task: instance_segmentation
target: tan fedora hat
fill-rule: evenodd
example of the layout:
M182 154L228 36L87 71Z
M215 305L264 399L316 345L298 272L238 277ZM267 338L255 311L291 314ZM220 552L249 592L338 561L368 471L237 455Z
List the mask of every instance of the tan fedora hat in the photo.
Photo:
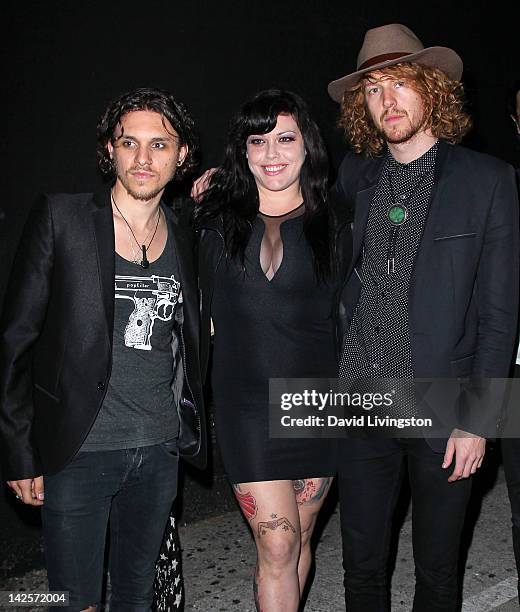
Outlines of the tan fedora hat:
M328 86L329 95L336 101L340 103L344 91L353 89L365 73L370 72L403 62L412 62L440 69L454 80L460 80L463 68L462 60L456 52L449 48L437 46L426 48L412 31L404 25L398 24L391 24L368 30L357 59L357 71L331 82Z

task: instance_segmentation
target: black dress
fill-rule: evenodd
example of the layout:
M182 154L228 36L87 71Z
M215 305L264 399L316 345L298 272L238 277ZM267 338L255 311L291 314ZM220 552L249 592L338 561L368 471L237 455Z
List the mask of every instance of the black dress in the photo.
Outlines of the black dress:
M334 326L332 318L333 287L316 281L313 266L312 251L304 236L302 216L289 213L280 217L259 216L255 221L246 253L245 272L236 261L223 257L216 272L211 311L215 332L212 379L217 437L227 475L232 483L331 476L335 473L336 441L332 439L291 439L269 438L269 377L301 378L334 378L338 375L333 336ZM269 239L271 243L273 267L269 270L269 255Z

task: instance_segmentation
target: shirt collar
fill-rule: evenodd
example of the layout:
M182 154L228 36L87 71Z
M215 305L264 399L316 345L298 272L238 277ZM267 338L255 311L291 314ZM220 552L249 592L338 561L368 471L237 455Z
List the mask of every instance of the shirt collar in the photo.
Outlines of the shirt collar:
M406 164L398 162L392 155L389 149L387 147L387 160L389 173L396 176L422 176L431 171L432 171L435 165L435 161L438 148L438 141L436 141L429 150L428 150L420 157Z

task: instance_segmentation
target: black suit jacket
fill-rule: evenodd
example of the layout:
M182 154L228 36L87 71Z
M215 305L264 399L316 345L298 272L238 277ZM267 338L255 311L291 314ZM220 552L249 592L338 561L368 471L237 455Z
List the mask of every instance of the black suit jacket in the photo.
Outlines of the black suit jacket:
M105 395L111 373L115 260L114 231L109 191L101 195L83 194L60 194L43 197L32 210L24 230L8 283L0 329L0 434L3 478L10 480L26 478L58 471L72 458L82 444L96 417ZM186 455L201 468L206 459L205 429L199 359L198 300L191 231L173 211L163 206L177 253L183 294L183 315L182 332L185 374L177 384L178 407Z
M429 211L412 274L409 290L409 320L413 370L416 378L437 378L470 377L476 379L508 377L516 334L519 278L518 199L513 168L498 159L440 141L434 183ZM342 163L335 188L337 196L354 209L353 236L353 256L349 278L341 297L341 337L347 331L359 298L362 281L353 269L359 265L370 206L383 165L383 157L368 159L349 154ZM461 429L470 426L463 414L459 423Z

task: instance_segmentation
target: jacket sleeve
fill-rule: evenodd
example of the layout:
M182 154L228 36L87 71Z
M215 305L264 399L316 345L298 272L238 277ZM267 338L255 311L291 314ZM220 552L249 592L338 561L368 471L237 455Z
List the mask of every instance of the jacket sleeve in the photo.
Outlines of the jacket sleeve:
M337 178L329 192L328 204L331 209L334 216L341 218L346 216L350 222L354 217L354 198L348 193L350 185L348 180L353 173L351 172L352 156L347 153L339 168Z
M52 219L47 198L42 198L33 208L25 225L8 281L0 327L0 440L2 475L5 480L13 480L36 477L42 473L32 438L33 404L32 351L43 326L51 288L53 264L53 230Z
M477 275L477 296L479 321L477 349L474 364L474 375L485 377L508 377L516 336L518 312L519 274L519 237L518 196L512 167L504 165L503 170L496 183L486 225L482 250Z
M506 385L517 337L518 304L519 296L519 236L518 197L513 168L504 164L500 166L484 231L483 244L478 266L476 287L478 315L478 331L477 346L471 376L473 383L471 392L462 404L459 414L459 428L465 431L490 436L499 420Z

